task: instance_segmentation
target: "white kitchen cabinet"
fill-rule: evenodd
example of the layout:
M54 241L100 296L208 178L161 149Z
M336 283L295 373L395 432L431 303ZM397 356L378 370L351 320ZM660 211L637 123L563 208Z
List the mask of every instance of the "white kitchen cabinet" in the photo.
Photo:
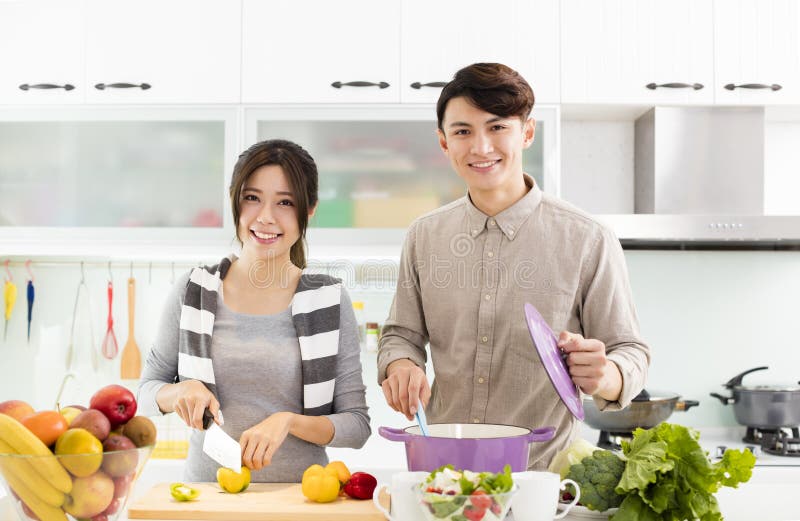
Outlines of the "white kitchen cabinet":
M399 102L400 1L378 2L367 0L282 0L278 1L244 0L243 15L242 102L247 103L278 103Z
M708 104L714 101L713 76L714 70L712 0L561 0L561 103L664 104Z
M488 30L484 2L480 0L445 0L434 2L419 0L403 0L401 23L401 102L436 102L443 83L451 80L455 72L462 67L477 62L500 62L512 67L528 80L534 91L537 103L559 103L559 42L558 38L559 4L557 0L501 0L493 4L492 10L495 15L505 20L501 30Z
M241 5L238 0L172 0L165 2L154 0L122 1L86 0L86 101L92 103L238 103L240 99Z
M84 78L84 24L82 0L31 1L0 2L0 84L0 104L74 104L83 102L86 85Z
M753 104L760 105L800 103L800 17L800 0L773 0L766 2L755 0L714 0L716 102L724 104Z

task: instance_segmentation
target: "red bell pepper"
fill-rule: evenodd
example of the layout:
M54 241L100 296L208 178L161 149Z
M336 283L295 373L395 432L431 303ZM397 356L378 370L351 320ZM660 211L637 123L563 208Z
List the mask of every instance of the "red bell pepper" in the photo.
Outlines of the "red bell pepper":
M377 481L375 477L370 474L363 472L355 472L350 477L350 478L344 486L344 492L350 497L356 499L371 499L374 491L377 485Z

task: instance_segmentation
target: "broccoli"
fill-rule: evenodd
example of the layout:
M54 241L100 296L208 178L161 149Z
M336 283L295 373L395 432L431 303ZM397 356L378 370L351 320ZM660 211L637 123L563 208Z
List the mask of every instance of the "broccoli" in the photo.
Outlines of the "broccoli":
M578 483L580 487L580 503L591 510L602 511L619 506L625 496L616 493L615 488L619 482L625 468L625 462L618 456L609 450L597 450L590 456L585 458L579 463L571 465L567 477Z

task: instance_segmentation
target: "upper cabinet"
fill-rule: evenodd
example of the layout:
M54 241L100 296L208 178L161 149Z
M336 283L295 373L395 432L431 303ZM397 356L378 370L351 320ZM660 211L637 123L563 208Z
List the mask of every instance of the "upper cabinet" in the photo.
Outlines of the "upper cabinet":
M82 1L56 0L52 1L26 2L22 1L0 2L0 84L0 104L74 104L83 102L86 88L84 80L84 18Z
M247 103L303 103L370 102L391 103L400 102L400 33L400 1L378 2L370 0L282 0L276 1L244 0L243 13L242 102Z
M716 102L724 104L800 104L800 2L796 0L773 0L766 2L755 0L715 0L714 7Z
M488 30L484 2L479 0L445 0L433 2L418 0L403 0L402 5L401 30L402 51L401 56L401 102L436 102L443 84L450 81L459 68L477 62L498 62L506 64L520 72L530 83L534 91L537 103L559 103L559 45L558 34L559 16L557 0L501 0L493 4L492 10L505 20L501 30Z
M709 104L714 102L714 62L712 0L561 0L561 103L664 104Z
M95 103L238 103L240 87L241 5L238 1L220 0L139 0L135 2L111 2L107 0L86 0L86 102Z

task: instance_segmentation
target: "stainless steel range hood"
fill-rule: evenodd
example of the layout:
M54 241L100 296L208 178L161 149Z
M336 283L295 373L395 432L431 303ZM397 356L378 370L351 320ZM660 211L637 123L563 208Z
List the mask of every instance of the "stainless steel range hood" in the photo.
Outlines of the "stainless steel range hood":
M765 216L764 197L765 114L763 108L687 108L655 107L635 121L634 200L635 215L606 216L625 246L671 244L690 245L703 244L732 247L766 247L800 245L800 217Z

